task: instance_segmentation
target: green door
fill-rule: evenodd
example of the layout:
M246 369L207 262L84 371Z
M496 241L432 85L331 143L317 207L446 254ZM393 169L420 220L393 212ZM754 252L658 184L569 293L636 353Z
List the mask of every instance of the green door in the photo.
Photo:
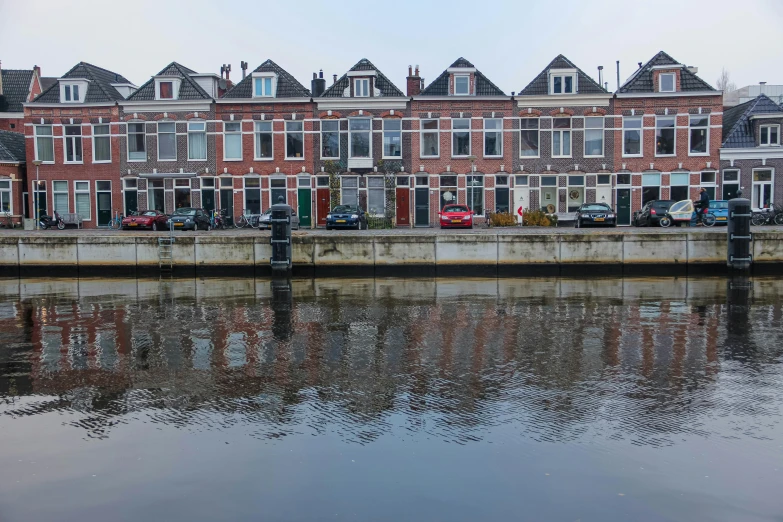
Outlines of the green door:
M631 225L631 189L627 188L622 189L617 189L617 225Z
M213 212L215 209L215 193L214 189L210 188L208 189L203 189L201 193L201 207L209 213Z
M97 192L97 226L108 226L112 218L112 213L111 192Z
M300 188L298 191L298 214L300 222L300 227L304 227L311 228L311 215L312 211L311 192L310 188Z
M125 208L125 215L130 215L133 213L138 211L138 203L137 190L126 190L124 194Z

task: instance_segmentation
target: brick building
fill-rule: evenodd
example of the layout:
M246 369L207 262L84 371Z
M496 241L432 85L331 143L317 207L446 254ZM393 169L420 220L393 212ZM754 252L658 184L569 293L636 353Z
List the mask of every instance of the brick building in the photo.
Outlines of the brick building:
M783 108L766 95L762 94L751 100L726 110L723 116L723 132L720 159L722 182L722 191L718 196L723 199L735 198L738 189L742 188L743 196L751 200L753 209L768 208L774 203L783 202L783 151L780 134L783 123Z
M706 187L712 199L721 191L718 177L722 128L722 94L696 75L697 70L679 63L664 52L660 52L640 68L619 88L614 100L614 160L616 204L619 224L629 224L632 212L641 208L645 202L655 199L670 199L677 200L698 198L699 187Z
M23 128L24 112L23 104L31 101L42 92L42 81L40 77L40 68L36 66L29 70L3 69L0 63L0 130L12 131L20 133L24 132Z
M358 204L374 216L388 216L393 197L395 205L394 218L398 225L408 226L410 222L410 210L404 197L410 177L408 98L374 64L363 58L315 99L314 160L316 179L316 215L318 225L324 225L329 208L329 186L328 165L335 165L339 173L339 199L342 204ZM395 184L400 187L403 198L396 198Z
M78 214L84 227L89 228L108 225L114 210L121 210L120 168L119 109L117 104L134 87L127 79L116 73L81 61L32 101L24 105L24 115L27 164L29 168L29 208L34 214L36 207L41 215L53 212Z
M479 216L486 211L507 211L511 210L510 177L513 162L512 111L511 98L493 83L468 60L460 57L419 93L417 84L418 66L408 82L408 94L412 96L411 107L412 135L411 146L414 175L414 226L432 226L438 223L438 212L447 203L465 203Z
M131 94L119 103L120 131L120 170L122 181L124 213L144 209L157 210L169 214L181 207L200 207L211 209L215 207L216 144L215 135L217 127L215 120L214 101L218 94L220 76L210 73L200 74L173 61Z
M271 60L266 60L216 102L217 135L216 146L216 161L220 194L220 207L228 209L230 215L240 215L243 209L252 214L258 214L278 201L280 196L298 212L301 226L308 227L312 226L314 159L318 150L313 146L313 103L311 92L286 71ZM315 87L324 83L323 79L313 78Z
M15 132L0 130L0 224L7 227L9 218L15 223L21 223L22 217L26 215L23 194L25 189L26 167L25 138L23 134Z
M582 204L588 202L604 202L613 206L611 183L614 146L613 134L614 120L611 115L612 95L563 55L559 55L517 95L513 123L515 131L513 135L514 206L560 214L573 213Z

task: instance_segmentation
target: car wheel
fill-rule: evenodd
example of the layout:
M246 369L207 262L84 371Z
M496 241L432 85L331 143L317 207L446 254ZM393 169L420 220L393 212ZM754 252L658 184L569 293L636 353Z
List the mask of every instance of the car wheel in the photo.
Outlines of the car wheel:
M153 223L152 226L152 231L156 231L158 230L157 223Z
M332 229L333 228L327 225L326 228L327 231Z
M575 228L579 229L580 227L581 229L581 219L577 218L575 225Z
M194 223L193 227L193 231L196 232L200 229L198 229L198 224L196 223Z

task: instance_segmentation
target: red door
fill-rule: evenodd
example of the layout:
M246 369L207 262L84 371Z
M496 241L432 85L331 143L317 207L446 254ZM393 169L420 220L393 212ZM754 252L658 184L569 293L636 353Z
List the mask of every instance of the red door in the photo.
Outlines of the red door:
M399 226L409 226L410 222L410 205L409 201L410 195L410 190L408 187L396 188L396 224Z
M329 188L318 188L316 191L316 200L317 226L326 226L326 217L330 210L330 199Z

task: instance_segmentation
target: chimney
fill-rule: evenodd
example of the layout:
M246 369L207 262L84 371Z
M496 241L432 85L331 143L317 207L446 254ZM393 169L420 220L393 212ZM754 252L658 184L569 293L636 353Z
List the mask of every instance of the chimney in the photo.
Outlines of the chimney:
M641 69L642 67L642 62L638 62L638 68Z
M617 89L619 92L620 84L620 61L618 60L616 61L617 73Z
M229 77L231 69L231 64L227 64L226 66L225 64L225 77L227 81L230 79Z
M41 76L41 70L39 66L35 65L34 64L33 70L34 68L35 73L39 79Z
M697 74L698 72L698 67L692 66L687 66L686 68L689 72L693 74Z
M601 65L602 66L598 66L598 76L599 82L598 80L599 85L603 85L603 66Z
M244 80L246 77L246 75L248 67L248 63L245 61L241 61L241 64L240 64L242 72L242 79Z
M337 74L333 74L333 84L335 84L337 79Z
M311 84L311 93L314 98L322 95L325 90L325 80L323 77L323 72L321 69L318 74L313 73L313 78Z
M407 96L415 96L420 94L422 84L422 80L419 76L419 67L417 64L415 67L415 71L409 64L409 73L407 79Z

